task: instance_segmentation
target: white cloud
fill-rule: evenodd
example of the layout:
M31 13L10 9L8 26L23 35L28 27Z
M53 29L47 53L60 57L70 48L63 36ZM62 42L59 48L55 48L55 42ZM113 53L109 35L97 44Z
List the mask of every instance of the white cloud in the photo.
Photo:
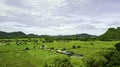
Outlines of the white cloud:
M26 6L28 10L29 10L31 15L38 16L42 16L47 14L51 14L55 12L58 8L59 7L64 4L64 1L66 0L26 0L22 3L24 3L24 6Z
M85 33L96 34L100 34L104 32L108 27L115 26L120 26L118 22L120 21L120 11L118 6L119 6L118 2L110 0L111 1L105 0L1 0L0 3L0 30L9 31L23 31L27 33L31 33L44 34L74 34ZM106 7L103 7L104 6Z
M16 6L11 6L7 4L6 3L7 0L3 0L1 1L0 2L0 16L12 17L15 18L14 14L23 14L21 13L25 14L29 12L30 11L28 11L24 9L15 7Z
M18 22L4 22L0 24L0 30L3 31L13 32L14 31L22 31L22 28L23 27L27 25L22 24ZM19 26L23 26L21 27Z
M6 12L10 12L15 10L15 9L5 4L4 2L0 1L0 16L11 16L7 14L9 13Z

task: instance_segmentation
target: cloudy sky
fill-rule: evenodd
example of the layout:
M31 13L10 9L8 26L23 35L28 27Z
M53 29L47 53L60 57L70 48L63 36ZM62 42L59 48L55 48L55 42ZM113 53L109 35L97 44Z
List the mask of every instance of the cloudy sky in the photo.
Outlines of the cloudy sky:
M110 27L115 27L120 26L120 0L0 0L0 31L5 31L9 32L18 31L22 31L28 34L31 33L42 35L40 34L58 35L77 34L84 33L94 34L95 35L99 35L103 33Z

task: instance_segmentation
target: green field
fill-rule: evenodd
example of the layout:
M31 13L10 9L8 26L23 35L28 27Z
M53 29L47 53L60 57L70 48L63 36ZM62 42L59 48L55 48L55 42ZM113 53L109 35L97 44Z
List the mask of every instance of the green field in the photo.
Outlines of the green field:
M43 67L43 65L44 65L46 61L51 61L53 57L62 57L64 56L70 58L70 60L73 66L76 67L86 67L84 61L83 63L83 59L90 56L95 54L97 52L104 51L105 49L114 48L114 44L118 43L119 42L120 42L120 41L77 41L63 42L44 43L41 42L39 38L37 43L35 42L25 42L28 44L16 45L16 44L14 40L16 39L12 39L11 38L12 42L8 42L2 43L1 41L0 46L0 67ZM66 55L60 53L56 53L56 50L59 50L57 49L62 50L60 49L65 49L67 51L72 51L77 54L78 53L85 55L82 57L77 57L73 56L69 57ZM43 46L43 45L47 47L47 49L42 49L39 47ZM78 47L76 46L80 46L80 48L77 48L73 49L73 46ZM30 49L25 49L28 48ZM52 51L51 49L52 47Z

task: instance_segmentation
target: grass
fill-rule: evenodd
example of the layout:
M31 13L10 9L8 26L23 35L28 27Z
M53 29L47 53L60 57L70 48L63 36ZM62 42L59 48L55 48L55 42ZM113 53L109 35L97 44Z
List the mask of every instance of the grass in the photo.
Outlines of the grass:
M66 50L75 52L76 53L80 53L84 55L83 59L84 58L86 58L88 56L92 55L97 52L104 50L102 49L114 48L114 44L120 41L93 41L95 42L91 41L72 41L68 42L62 42L46 43L40 43L37 45L33 43L32 42L27 45L18 45L18 46L13 42L12 41L11 45L1 45L4 43L0 43L0 67L42 67L46 61L50 61L49 59L53 57L59 56L57 57L63 56L63 54L61 54L55 53L49 50L41 49L40 50L40 46L44 45L48 48L54 47L54 49L61 49L65 48ZM73 58L69 58L71 59L71 63L72 63L74 67L85 67L85 65L83 61L82 62L82 58L78 58L72 57ZM77 46L81 46L81 48L79 48L73 49L72 47L73 45ZM30 50L25 50L26 47L30 48L28 49ZM36 46L36 48L33 47Z
M86 56L90 55L96 52L98 52L104 49L110 48L114 48L114 44L120 41L94 41L96 42L88 41L90 42L84 41L72 41L70 42L62 42L48 43L44 44L49 47L54 47L56 49L60 49L64 48L68 50L73 51L76 53L81 53L85 55ZM82 47L80 48L73 49L72 47L73 45L78 46L80 45ZM93 43L93 45L90 44Z

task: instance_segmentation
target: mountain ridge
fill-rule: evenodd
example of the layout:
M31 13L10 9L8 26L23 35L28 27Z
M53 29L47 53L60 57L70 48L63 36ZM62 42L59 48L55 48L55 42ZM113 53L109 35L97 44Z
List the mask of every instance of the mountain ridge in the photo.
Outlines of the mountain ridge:
M39 37L42 38L46 38L47 39L48 38L59 39L63 40L61 39L65 40L63 39L74 40L79 40L84 39L85 40L92 39L92 38L96 40L108 41L111 40L109 41L114 40L120 40L120 27L116 27L118 28L108 28L108 30L106 32L99 36L92 35L85 33L80 34L68 35L41 35L29 34L25 34L25 33L20 31L16 32L8 32L0 31L0 38L22 38L26 37L27 38L32 37L30 38L34 37L33 38Z
M19 37L17 38L22 37L44 37L48 36L53 37L57 37L61 36L62 37L73 36L86 37L91 37L96 35L92 35L85 33L80 34L68 35L55 35L57 36L51 35L43 35L29 34L25 34L25 33L21 31L13 32L8 32L0 31L0 38L13 38L17 37L15 38Z

